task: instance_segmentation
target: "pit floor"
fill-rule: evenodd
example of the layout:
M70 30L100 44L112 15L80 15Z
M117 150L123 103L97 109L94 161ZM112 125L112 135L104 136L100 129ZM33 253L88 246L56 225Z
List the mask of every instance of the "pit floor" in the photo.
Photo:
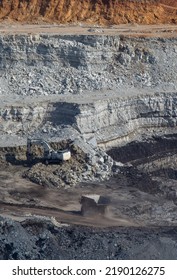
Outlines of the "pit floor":
M0 173L0 207L1 215L10 217L16 220L24 219L30 216L40 216L54 218L59 223L63 223L98 227L127 226L141 227L168 226L173 226L177 225L177 206L172 198L163 194L159 191L161 182L153 181L136 170L132 172L127 170L119 173L117 176L107 181L98 183L81 183L71 188L63 189L58 189L45 187L32 183L21 176L27 167L9 165L8 167L1 166ZM108 213L104 217L98 215L83 217L80 212L81 206L79 201L82 194L99 194L110 198L110 204L108 208Z

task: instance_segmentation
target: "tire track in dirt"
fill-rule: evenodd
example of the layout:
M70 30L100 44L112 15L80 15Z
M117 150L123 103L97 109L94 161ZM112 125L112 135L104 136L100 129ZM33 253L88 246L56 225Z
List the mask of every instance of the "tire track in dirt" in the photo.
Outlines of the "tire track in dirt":
M10 203L2 202L1 200L0 205L1 213L10 215L10 216L14 217L14 215L17 217L25 216L26 217L38 215L46 217L54 217L58 223L66 223L74 225L80 225L96 227L107 227L128 226L137 226L134 223L124 219L116 219L109 217L105 217L98 215L97 217L96 215L92 217L85 217L81 216L80 212L76 212L75 215L73 212L69 211L65 211L63 210L50 207L39 206L19 204Z

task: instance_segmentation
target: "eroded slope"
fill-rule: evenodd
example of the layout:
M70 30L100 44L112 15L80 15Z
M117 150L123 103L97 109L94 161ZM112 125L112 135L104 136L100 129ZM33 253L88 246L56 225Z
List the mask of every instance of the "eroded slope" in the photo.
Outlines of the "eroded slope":
M156 23L175 23L177 18L175 7L176 7L175 1L169 1L171 0L164 1L160 0L156 1L152 0L142 0L140 1L136 0L132 1L114 0L98 0L94 1L90 0L70 0L68 1L64 0L60 1L50 0L34 0L30 1L24 0L2 0L0 6L0 20L10 20L24 22L58 22L62 23L73 22L81 22L105 24L135 23L145 23L149 24Z

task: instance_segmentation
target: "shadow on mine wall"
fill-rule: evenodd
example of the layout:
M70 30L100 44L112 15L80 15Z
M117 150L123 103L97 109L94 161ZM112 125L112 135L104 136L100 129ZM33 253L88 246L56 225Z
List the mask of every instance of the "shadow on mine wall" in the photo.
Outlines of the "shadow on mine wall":
M48 121L50 122L54 125L71 125L75 123L76 123L76 117L80 112L79 106L78 104L70 103L62 102L64 103L59 102L58 103L54 103L50 104L50 107L48 113L47 113L45 118L45 122Z
M160 155L164 155L168 152L177 152L177 134L168 134L170 135L165 135L165 137L161 136L155 136L146 140L147 141L138 142L134 141L124 146L120 147L114 147L112 148L107 152L114 160L123 162L124 163L136 160L138 165L139 164L149 160L148 159L148 158L154 156L154 158Z

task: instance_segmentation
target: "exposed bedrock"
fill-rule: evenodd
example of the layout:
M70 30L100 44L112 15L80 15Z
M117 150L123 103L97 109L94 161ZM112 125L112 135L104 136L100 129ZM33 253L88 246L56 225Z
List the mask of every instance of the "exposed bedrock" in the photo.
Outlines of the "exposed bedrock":
M2 108L0 108L0 129L1 133L5 133L12 134L12 133L23 134L31 131L35 129L40 125L44 118L46 112L47 104L40 104L42 105L33 106L23 105L25 106L19 105L21 106L6 106Z
M91 91L96 90L122 88L126 87L147 88L152 88L156 90L175 90L177 85L177 56L176 39L150 38L127 38L123 36L91 35L33 35L0 35L0 94L3 95L11 94L21 96L55 95L72 93L76 94L83 93L87 90Z
M134 136L140 132L137 130L143 129L144 131L149 130L150 134L154 130L158 130L169 127L176 127L176 118L177 114L176 109L176 104L177 100L175 94L157 94L152 96L139 96L118 100L120 99L115 99L104 101L95 102L92 106L82 105L80 113L76 118L77 125L84 135L93 133L96 137L99 143L106 147L118 145L123 141L131 141Z
M108 148L122 143L129 142L138 136L139 132L151 134L153 131L162 132L169 128L175 128L177 120L177 93L157 93L159 94L147 95L142 95L129 97L98 100L93 101L89 103L82 102L74 103L63 102L45 103L38 105L33 104L24 106L12 106L1 108L0 115L1 122L0 127L1 134L6 133L24 135L36 133L36 131L52 136L61 134L61 127L68 127L72 126L72 129L82 133L87 138L95 136L99 144L105 148Z
M136 23L156 24L161 23L176 23L176 12L174 7L176 7L176 0L116 0L118 1L110 0L94 0L96 1L88 0L49 0L42 1L40 0L0 0L0 20L6 20L22 22L58 22L63 23L72 22L76 23L81 22L105 24Z
M138 129L149 130L150 135L153 129L162 129L176 126L176 112L177 98L176 90L177 82L177 56L176 39L148 38L127 38L123 36L89 35L34 35L8 35L0 37L0 97L2 101L0 105L0 130L1 134L5 133L22 135L33 134L38 131L50 136L59 135L63 125L72 126L75 130L80 132L87 138L94 135L100 144L107 148L126 142L131 141L135 134L139 134Z

